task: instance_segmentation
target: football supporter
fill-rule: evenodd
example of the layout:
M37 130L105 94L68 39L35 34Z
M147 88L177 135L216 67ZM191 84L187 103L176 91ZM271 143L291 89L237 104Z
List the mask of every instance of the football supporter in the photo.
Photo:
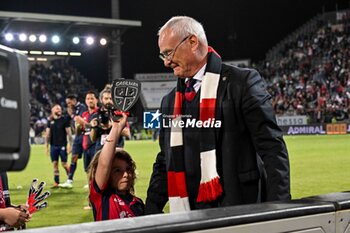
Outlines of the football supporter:
M122 131L125 126L127 117L124 113L123 116L118 122L113 122L111 131L106 138L105 143L102 149L96 153L90 165L89 171L90 193L89 198L93 211L95 221L134 217L139 216L144 214L144 205L141 199L134 196L134 184L136 177L135 171L136 167L135 163L127 152L120 148L116 148L120 136Z

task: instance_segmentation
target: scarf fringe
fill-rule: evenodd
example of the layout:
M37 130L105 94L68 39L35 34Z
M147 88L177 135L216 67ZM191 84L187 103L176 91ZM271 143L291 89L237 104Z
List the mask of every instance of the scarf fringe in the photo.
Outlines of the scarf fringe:
M219 180L219 176L218 176L207 182L203 183L200 184L197 198L197 202L211 202L216 200L222 193L223 192L222 187Z
M190 207L188 197L181 197L177 196L175 197L169 197L169 208L171 211L171 213L182 212L190 211L191 210Z

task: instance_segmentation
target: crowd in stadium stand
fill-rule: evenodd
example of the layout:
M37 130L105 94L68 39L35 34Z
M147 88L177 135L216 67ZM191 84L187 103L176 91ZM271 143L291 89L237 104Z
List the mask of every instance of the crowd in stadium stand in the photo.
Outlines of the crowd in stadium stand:
M47 66L38 63L34 64L30 67L29 76L31 115L30 124L35 133L35 136L40 136L47 124L47 117L49 116L51 109L51 105L58 102L61 106L65 106L65 97L70 93L75 93L79 99L83 99L85 92L90 89L93 89L86 79L75 69L63 60L54 60Z
M350 42L349 25L343 22L335 25L319 21L317 30L313 33L298 36L297 40L287 43L281 53L282 57L273 61L265 61L259 70L266 81L268 86L268 91L273 95L272 102L277 115L307 115L309 119L309 123L327 123L345 121L349 120L350 110L350 77Z

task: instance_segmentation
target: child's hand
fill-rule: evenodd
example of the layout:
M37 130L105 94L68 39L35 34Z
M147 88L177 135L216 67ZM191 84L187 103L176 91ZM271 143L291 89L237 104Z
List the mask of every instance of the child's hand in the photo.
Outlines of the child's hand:
M112 121L112 125L113 127L117 127L121 129L121 130L124 129L124 128L126 124L127 118L127 114L123 112L119 112L118 115L118 119L116 119Z

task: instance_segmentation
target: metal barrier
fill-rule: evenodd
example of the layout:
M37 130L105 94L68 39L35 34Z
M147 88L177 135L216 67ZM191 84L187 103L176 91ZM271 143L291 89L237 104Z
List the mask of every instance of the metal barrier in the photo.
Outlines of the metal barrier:
M25 233L51 233L62 232L66 233L87 232L163 232L239 232L275 233L282 232L315 233L320 232L331 233L350 232L350 192L343 192L305 198L288 202L272 202L259 204L245 205L193 211L187 213L165 214L152 215L134 218L114 220L70 225L32 229L25 230Z

